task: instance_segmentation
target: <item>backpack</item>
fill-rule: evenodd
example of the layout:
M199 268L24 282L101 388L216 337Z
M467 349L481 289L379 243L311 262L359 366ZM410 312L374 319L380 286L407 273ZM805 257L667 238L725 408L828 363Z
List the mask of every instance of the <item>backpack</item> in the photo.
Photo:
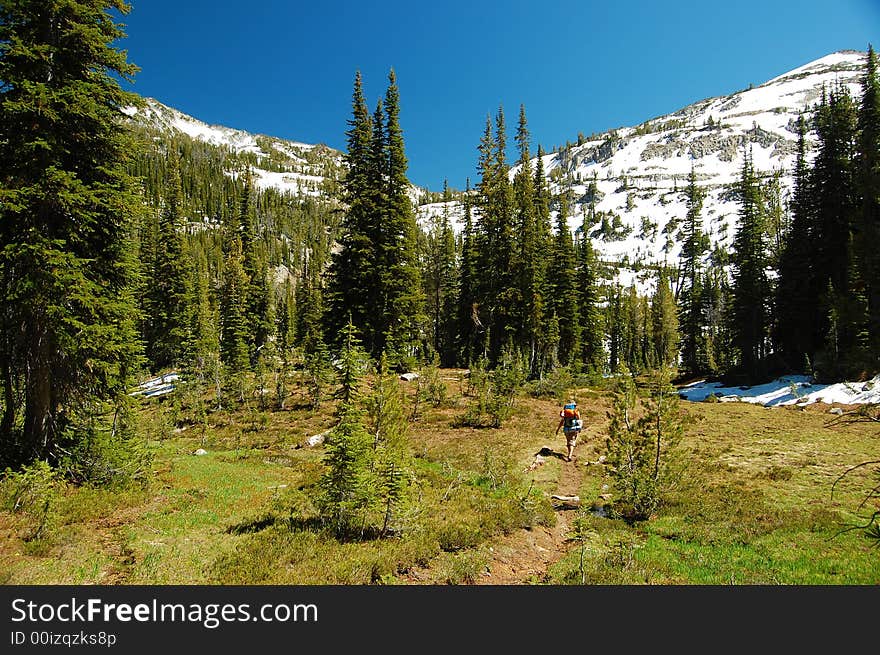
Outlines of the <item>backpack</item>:
M567 431L580 430L582 425L580 419L579 412L575 403L565 404L563 409L564 429Z

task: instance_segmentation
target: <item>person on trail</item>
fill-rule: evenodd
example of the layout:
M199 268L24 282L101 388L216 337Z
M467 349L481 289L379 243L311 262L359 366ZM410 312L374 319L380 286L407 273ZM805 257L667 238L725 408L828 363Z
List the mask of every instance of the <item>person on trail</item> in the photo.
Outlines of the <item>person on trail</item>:
M556 435L558 435L559 429L562 428L565 436L567 449L566 461L571 461L582 425L576 402L572 399L565 403L560 414L560 421L556 429Z

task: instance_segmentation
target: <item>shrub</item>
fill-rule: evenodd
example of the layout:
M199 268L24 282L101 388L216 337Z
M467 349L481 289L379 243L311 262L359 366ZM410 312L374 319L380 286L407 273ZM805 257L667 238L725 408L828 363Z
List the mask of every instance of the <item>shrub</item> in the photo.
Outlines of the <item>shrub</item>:
M520 352L505 351L496 367L490 373L485 370L485 361L479 362L471 367L469 395L471 399L464 415L456 421L456 425L476 427L501 427L503 423L511 414L516 397L525 383L528 368L525 359Z
M16 472L6 469L2 485L2 498L3 508L21 517L23 530L22 539L27 542L44 540L55 526L57 519L56 508L59 490L59 477L56 471L52 469L46 461L38 461Z

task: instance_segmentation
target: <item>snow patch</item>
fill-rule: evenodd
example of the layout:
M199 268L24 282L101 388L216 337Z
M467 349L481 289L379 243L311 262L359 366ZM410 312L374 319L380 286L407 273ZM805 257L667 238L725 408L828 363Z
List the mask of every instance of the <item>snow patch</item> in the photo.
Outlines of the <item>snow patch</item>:
M704 381L695 382L679 389L679 395L682 399L699 402L713 395L721 402L748 402L768 407L790 405L802 406L818 402L829 404L835 403L848 405L880 403L880 374L867 382L843 382L825 385L812 382L808 376L784 376L765 384L746 387L726 387L718 382L711 383Z

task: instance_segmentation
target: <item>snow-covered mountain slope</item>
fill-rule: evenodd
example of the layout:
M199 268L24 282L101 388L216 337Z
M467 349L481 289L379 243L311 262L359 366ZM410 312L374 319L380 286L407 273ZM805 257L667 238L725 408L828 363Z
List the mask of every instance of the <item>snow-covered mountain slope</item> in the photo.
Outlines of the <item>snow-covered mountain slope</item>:
M619 263L619 281L625 285L635 281L643 289L650 289L652 272L641 265L677 262L682 241L677 226L686 215L684 192L692 166L706 194L701 215L711 245L730 249L736 228L738 207L731 186L737 181L746 149L750 151L756 169L767 176L779 171L783 204L790 195L799 116L817 103L824 89L844 84L857 99L867 55L856 51L840 51L811 62L759 85L727 95L706 99L633 127L622 127L583 139L579 143L544 156L543 166L553 193L569 189L573 203L569 218L571 230L579 230L591 203L590 183L596 183L595 206L599 221L587 231L603 261ZM344 173L343 153L324 146L300 143L204 123L149 98L144 109L130 112L138 122L167 133L179 133L254 158L257 185L299 195L323 196ZM417 207L417 221L426 228L446 211L454 225L460 230L463 213L461 202L436 203L436 193L413 186L410 195Z
M324 145L307 144L263 135L257 135L232 128L207 124L150 98L145 98L144 106L140 109L130 108L126 111L138 124L168 134L184 134L195 140L226 149L238 155L251 155L250 159L256 162L252 169L256 186L263 189L274 188L281 192L302 196L319 196L327 194L328 183L337 180L343 168L343 154ZM236 175L237 171L229 170L228 175Z
M255 183L261 189L273 188L282 193L287 193L297 196L328 196L344 174L345 168L344 154L322 144L308 144L216 125L210 125L150 98L145 98L143 107L139 109L130 106L126 111L139 125L168 134L183 134L195 140L226 149L238 155L248 155L257 162L252 167ZM417 206L431 195L429 190L412 185L410 189L410 197ZM231 170L226 172L231 176L237 175L239 171Z
M825 56L753 88L697 102L671 114L652 119L636 127L626 127L597 135L579 144L544 157L543 165L555 193L570 187L575 203L569 226L578 229L589 206L588 187L592 179L598 188L596 211L619 218L616 236L603 236L596 225L589 232L603 259L626 264L676 262L682 240L676 236L675 221L686 217L684 191L692 166L706 194L702 210L703 228L713 245L730 248L736 228L738 206L730 188L738 179L746 150L750 152L757 172L767 174L779 171L783 203L787 202L792 186L792 172L796 151L798 117L818 102L824 89L844 84L855 98L860 97L860 81L865 67L865 53L844 51Z
M792 188L792 170L796 153L798 118L820 100L823 90L844 84L855 99L860 96L866 53L845 50L825 56L757 86L727 95L706 99L633 127L623 127L586 138L579 143L544 156L543 166L553 194L569 189L573 203L568 224L580 239L580 229L591 204L590 183L595 182L597 222L587 231L603 261L617 263L618 279L623 286L634 282L643 292L651 289L653 272L642 265L662 263L676 264L683 240L677 231L687 212L684 193L692 166L699 184L706 191L701 217L711 245L730 250L737 225L738 206L731 188L739 178L745 152L750 151L757 173L768 176L778 172L783 206L787 204ZM420 217L425 225L431 216L443 215L443 202L420 207ZM451 218L460 222L463 212L456 201L447 208ZM808 148L815 137L808 133ZM511 181L519 167L510 170Z

